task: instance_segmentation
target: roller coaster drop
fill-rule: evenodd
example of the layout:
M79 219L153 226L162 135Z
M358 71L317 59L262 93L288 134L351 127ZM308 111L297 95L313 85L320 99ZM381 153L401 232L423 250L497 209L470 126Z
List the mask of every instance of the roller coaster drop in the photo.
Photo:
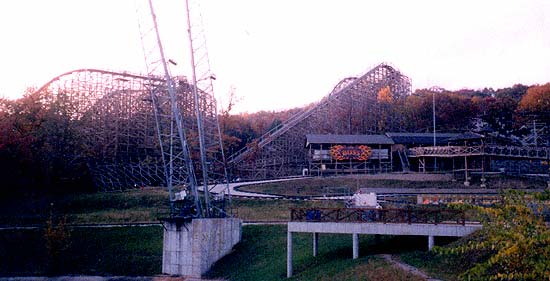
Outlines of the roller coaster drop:
M228 158L230 164L239 176L251 179L274 178L301 174L302 169L307 167L306 151L304 147L304 139L306 134L366 134L381 133L379 122L387 123L386 130L395 131L402 131L401 125L406 121L402 116L383 114L384 100L390 99L394 102L404 98L411 93L411 80L389 64L380 64L360 77L347 78L338 83L330 93L314 105L295 115L285 122L268 132L246 147ZM387 97L380 97L383 90L387 93Z

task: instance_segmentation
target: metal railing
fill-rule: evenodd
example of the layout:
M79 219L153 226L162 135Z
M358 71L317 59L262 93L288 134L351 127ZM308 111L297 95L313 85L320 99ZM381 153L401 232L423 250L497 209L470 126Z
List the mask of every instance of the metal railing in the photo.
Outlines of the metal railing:
M434 156L445 157L462 156L481 155L496 156L535 159L548 159L550 152L550 147L512 146L483 145L481 146L446 146L424 147L417 147L409 149L409 155L414 157L425 156Z
M306 209L290 208L290 221L301 222L352 222L375 223L404 223L411 224L415 223L422 224L456 224L465 225L465 212L458 210L430 209L387 209L365 208L312 208Z

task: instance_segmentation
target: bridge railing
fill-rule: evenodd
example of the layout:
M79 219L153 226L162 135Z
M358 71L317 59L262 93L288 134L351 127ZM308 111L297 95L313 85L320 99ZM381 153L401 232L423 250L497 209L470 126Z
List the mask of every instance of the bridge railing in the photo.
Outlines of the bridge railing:
M310 208L306 209L296 208L290 208L290 221L303 222L343 222L386 223L404 223L411 224L415 223L432 224L465 224L465 212L458 210L432 209L387 209L365 208Z
M449 156L472 155L479 155L483 153L483 146L432 146L430 147L416 147L409 149L410 156Z

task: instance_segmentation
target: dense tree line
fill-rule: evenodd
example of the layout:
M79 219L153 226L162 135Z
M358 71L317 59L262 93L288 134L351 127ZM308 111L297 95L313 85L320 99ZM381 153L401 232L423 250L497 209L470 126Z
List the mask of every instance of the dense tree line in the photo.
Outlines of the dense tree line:
M378 97L380 111L378 114L379 118L376 130L368 133L380 133L392 131L417 132L433 132L432 108L435 97L436 130L440 132L462 132L476 129L482 133L487 132L504 136L521 135L529 132L523 127L529 119L550 124L550 83L543 85L530 87L519 84L506 88L496 90L489 88L478 90L472 90L466 89L455 91L427 89L419 89L410 95L400 99L391 99L389 94L381 90ZM285 111L265 111L249 114L230 114L226 111L222 117L222 128L226 135L226 144L229 154L239 150L252 140L280 124L302 109L296 108ZM344 110L332 112L337 116L330 116L335 120L345 120L350 111L344 108ZM312 104L307 107L315 106Z
M77 128L77 121L71 119L70 112L60 98L54 103L46 103L47 97L42 93L34 93L30 91L21 98L17 100L0 99L0 175L4 187L19 189L45 189L49 191L62 191L75 188L81 190L90 188L90 182L86 167L86 163L82 162L82 140L80 136L81 132Z
M0 175L3 180L3 186L15 189L25 187L53 190L68 188L85 189L91 187L86 160L86 145L83 141L80 121L74 119L70 103L66 102L61 93L54 99L43 93L34 93L30 90L21 98L16 100L0 99ZM432 132L432 99L435 98L437 130L441 132L458 132L473 129L472 121L477 120L484 124L483 130L506 135L525 133L523 126L527 121L533 119L550 124L550 84L529 86L520 85L496 90L490 89L449 91L443 90L419 89L409 96L398 99L391 98L391 93L381 91L378 96L379 116L374 133L392 131L423 132ZM220 115L220 122L227 156L235 153L269 130L275 129L292 116L305 108L297 108L281 111L262 111L254 113L232 114L230 105ZM335 115L342 114L340 120L351 119L348 112L333 111Z

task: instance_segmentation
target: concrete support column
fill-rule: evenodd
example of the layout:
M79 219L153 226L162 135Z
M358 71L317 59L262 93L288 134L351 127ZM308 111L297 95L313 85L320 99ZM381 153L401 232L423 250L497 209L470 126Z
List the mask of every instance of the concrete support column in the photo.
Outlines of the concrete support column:
M352 234L353 246L353 259L357 259L359 256L359 241L357 232Z
M428 250L430 250L431 251L434 245L434 236L430 235L429 237L428 235Z
M313 233L313 257L316 257L318 253L318 242L319 234L317 233Z
M287 278L293 277L292 276L293 272L292 263L292 257L293 253L292 244L292 232L288 231L287 234Z

